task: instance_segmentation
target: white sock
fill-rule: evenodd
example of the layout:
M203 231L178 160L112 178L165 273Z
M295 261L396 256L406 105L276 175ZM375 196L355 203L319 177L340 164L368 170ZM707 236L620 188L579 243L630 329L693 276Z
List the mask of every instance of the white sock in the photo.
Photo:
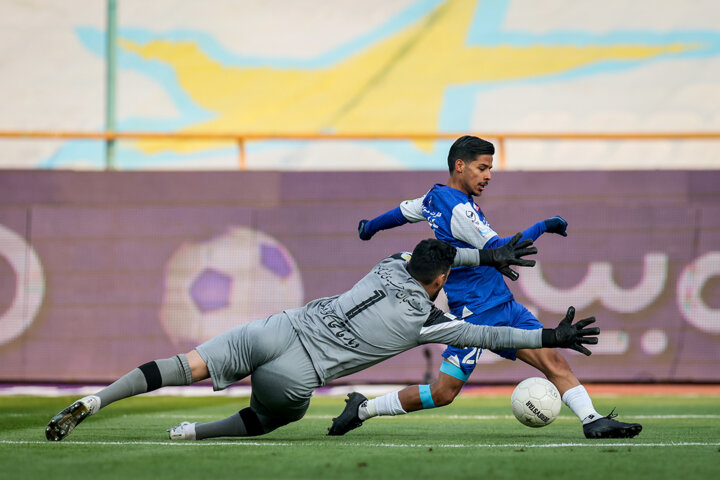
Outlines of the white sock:
M98 412L101 407L101 400L99 396L94 395L90 395L78 400L82 403L88 408L88 416L92 415Z
M377 416L377 411L375 407L375 400L369 400L362 403L358 408L358 415L359 419L363 421L370 418Z
M595 409L591 399L586 390L581 384L566 391L562 396L562 400L575 414L582 422L584 425L600 418L601 416Z
M408 413L402 408L397 391L369 400L361 405L358 410L358 417L363 421L374 416L393 415L403 414Z

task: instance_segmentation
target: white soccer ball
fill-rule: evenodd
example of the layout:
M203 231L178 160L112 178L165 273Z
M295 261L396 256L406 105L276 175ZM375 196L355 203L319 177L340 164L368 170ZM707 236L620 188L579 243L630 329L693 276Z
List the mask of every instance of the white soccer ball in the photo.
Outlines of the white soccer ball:
M304 295L302 279L297 265L287 248L272 236L248 227L231 227L224 233L205 241L185 243L175 250L165 266L165 288L160 315L161 325L176 348L191 348L231 328L303 305Z
M556 387L549 381L543 378L533 377L520 382L514 390L511 397L511 405L513 413L518 420L525 425L531 427L543 427L553 422L557 417L561 408L561 397Z

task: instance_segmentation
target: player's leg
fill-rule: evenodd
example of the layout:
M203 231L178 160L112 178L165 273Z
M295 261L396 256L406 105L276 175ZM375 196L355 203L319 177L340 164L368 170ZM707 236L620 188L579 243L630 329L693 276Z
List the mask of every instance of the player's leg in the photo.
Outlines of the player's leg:
M590 421L600 417L594 407L590 398L571 369L566 359L554 349L523 349L516 352L517 358L534 367L544 374L546 378L556 386L563 400L581 421ZM569 391L570 402L566 401L566 395Z
M603 416L597 412L589 395L572 371L567 361L554 349L539 349L535 350L517 350L517 358L533 366L539 370L557 387L563 401L582 422L584 433L587 438L631 438L641 433L642 425L635 423L620 422L613 419L613 414Z
M404 414L414 411L440 407L448 405L456 398L472 373L482 350L478 348L461 348L448 346L442 354L444 358L437 380L431 384L415 385L369 400L357 391L348 395L345 408L341 414L334 419L328 435L343 435L349 431L359 427L365 421L376 416L397 415ZM465 318L464 320L474 324L481 324L486 313Z
M369 400L363 395L357 392L352 392L346 400L346 407L340 415L334 419L327 435L343 435L349 431L359 427L365 421L376 416L399 415L419 410L441 407L450 404L459 393L472 372L478 353L478 349L461 349L454 347L448 347L442 355L448 358L443 362L437 380L431 384L415 385ZM454 363L460 363L460 358L465 360L462 368Z
M248 341L240 344L240 349L250 348L249 353L252 372L252 394L250 406L224 419L206 423L196 423L184 422L168 431L172 440L197 440L219 437L256 436L265 434L291 422L301 419L307 410L312 393L320 383L311 361L290 324L280 318L272 318L265 322L265 328L255 329L248 336ZM234 379L234 368L224 369L221 365L234 360L228 359L224 362L218 362L217 354L211 355L206 348L199 351L203 355L208 355L211 377L215 386L223 388Z
M512 360L519 359L541 371L546 377L551 382L556 386L563 400L582 421L588 421L601 417L595 410L587 393L574 374L565 358L554 349L522 349L520 350L506 350L494 352L503 357ZM543 328L542 323L528 310L521 304L511 300L502 306L503 314L507 320L505 324L512 327L530 330Z
M446 373L441 370L436 381L428 385L416 385L404 388L397 393L399 402L403 410L408 413L420 410L445 406L450 404L460 392L465 383L465 379L459 379Z
M66 436L81 422L101 409L118 400L155 390L165 386L173 386L188 385L195 381L207 378L207 367L197 352L193 351L186 354L180 354L167 359L160 359L146 363L134 369L107 387L92 395L87 396L74 402L52 418L46 427L46 439L53 441L60 441Z

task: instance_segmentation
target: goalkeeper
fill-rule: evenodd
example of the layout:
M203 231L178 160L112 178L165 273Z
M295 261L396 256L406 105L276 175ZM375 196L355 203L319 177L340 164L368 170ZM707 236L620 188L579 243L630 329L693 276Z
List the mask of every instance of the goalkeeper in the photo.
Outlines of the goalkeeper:
M141 365L99 392L76 401L52 418L46 428L46 439L54 441L62 440L82 421L115 401L170 385L187 385L211 377L215 390L220 390L247 376L251 375L252 393L249 406L224 419L207 423L183 422L168 431L171 440L197 440L225 436L237 437L262 435L303 417L315 389L335 379L354 373L421 344L434 342L496 349L558 347L585 350L582 344L596 344L599 328L584 328L595 320L591 318L573 324L566 318L556 329L526 330L504 327L477 326L462 321L435 308L433 302L447 279L452 265L483 265L504 269L511 265L532 266L534 261L521 258L537 252L529 240L520 242L520 233L506 245L494 250L459 249L435 239L420 241L412 254L397 254L383 260L347 292L336 296L314 300L303 307L291 310L229 330L187 353Z

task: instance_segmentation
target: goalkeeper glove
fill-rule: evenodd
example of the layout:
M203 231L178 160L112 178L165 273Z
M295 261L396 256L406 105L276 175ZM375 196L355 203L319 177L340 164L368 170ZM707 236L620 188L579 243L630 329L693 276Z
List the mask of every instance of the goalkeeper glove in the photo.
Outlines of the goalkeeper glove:
M587 356L592 355L590 351L581 344L597 344L598 340L597 336L601 332L598 327L588 328L584 327L595 322L595 318L591 317L584 319L572 324L576 310L571 306L568 310L565 317L555 329L543 329L542 334L542 347L556 347L569 348L577 351Z
M521 257L537 253L537 248L531 246L533 241L527 240L518 243L523 234L517 232L509 242L501 247L494 249L485 249L479 250L480 265L494 267L513 281L519 279L519 274L510 268L509 265L514 265L531 267L535 265L535 260L526 260Z

